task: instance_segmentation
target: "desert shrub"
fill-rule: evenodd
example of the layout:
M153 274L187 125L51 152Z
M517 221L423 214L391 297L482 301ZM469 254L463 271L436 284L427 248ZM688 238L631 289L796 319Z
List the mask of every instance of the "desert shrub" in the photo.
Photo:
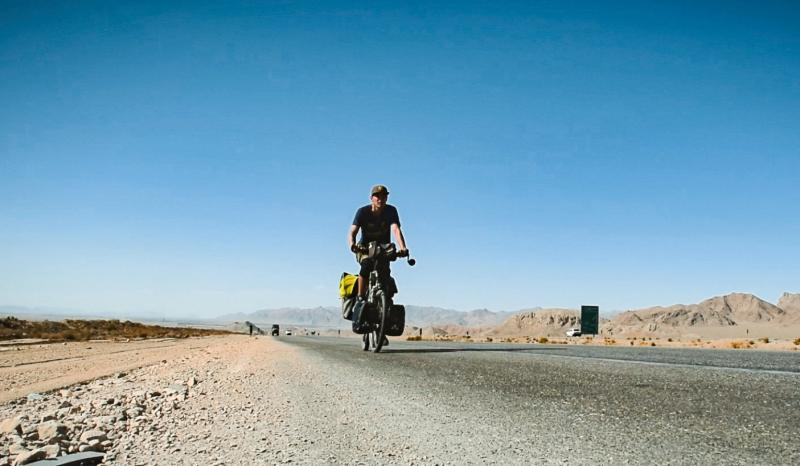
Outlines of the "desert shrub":
M655 347L656 345L656 343L655 342L651 342L650 346Z
M730 343L731 348L736 349L746 349L751 347L750 342L734 341Z
M634 341L630 341L630 345L633 346L634 345Z
M414 336L409 336L405 339L408 341L421 341L421 336L417 335L412 335Z
M669 342L673 342L673 340L670 336L667 341Z
M763 337L759 338L760 341L764 343L769 343L769 341L770 341L768 337Z
M616 340L607 338L604 339L604 344L607 345L614 345L616 342Z
M485 338L486 342L490 342L490 343L494 340L490 337L487 337Z
M545 344L549 342L549 339L546 337L539 337L538 342L538 343L543 344Z
M0 319L0 339L41 338L53 341L75 341L95 339L130 338L151 338L164 337L187 338L191 336L198 336L231 333L226 331L205 329L173 328L141 324L128 321L122 322L118 320L81 320L69 319L57 322L47 321L30 321L20 320L13 317Z
M795 345L800 345L800 338L798 338L793 341L794 346Z
M751 340L747 343L750 345L754 345L756 343L752 340Z

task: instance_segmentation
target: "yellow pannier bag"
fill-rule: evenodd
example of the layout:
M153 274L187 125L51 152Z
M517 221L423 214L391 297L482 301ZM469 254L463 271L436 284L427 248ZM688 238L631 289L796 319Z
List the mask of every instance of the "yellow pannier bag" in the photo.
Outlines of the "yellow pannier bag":
M358 276L344 272L340 279L339 288L339 292L340 298L345 299L352 296L356 292L355 287L357 282Z

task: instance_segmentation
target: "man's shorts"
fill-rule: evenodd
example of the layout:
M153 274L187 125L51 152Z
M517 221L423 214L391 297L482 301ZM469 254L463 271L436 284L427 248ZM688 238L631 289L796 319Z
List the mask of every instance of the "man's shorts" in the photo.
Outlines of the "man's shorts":
M368 277L374 268L376 259L366 257L366 255L358 254L357 257L357 261L360 263L361 267L359 275L363 277ZM389 261L383 260L378 263L378 271L379 275L388 276L390 275L390 268Z

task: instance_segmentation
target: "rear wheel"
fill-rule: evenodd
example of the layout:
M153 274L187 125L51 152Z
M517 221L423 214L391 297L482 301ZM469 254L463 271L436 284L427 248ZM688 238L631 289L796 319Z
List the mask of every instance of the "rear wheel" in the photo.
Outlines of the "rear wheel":
M380 352L384 343L386 325L388 321L388 300L385 294L380 293L377 305L378 317L378 329L370 333L371 337L371 350L376 353Z

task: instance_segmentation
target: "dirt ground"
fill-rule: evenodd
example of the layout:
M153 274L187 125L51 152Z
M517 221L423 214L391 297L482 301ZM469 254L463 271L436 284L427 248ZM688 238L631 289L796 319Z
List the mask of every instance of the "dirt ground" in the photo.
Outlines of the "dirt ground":
M25 396L32 392L44 392L109 375L119 372L150 365L163 361L168 362L198 353L205 348L218 344L226 338L225 336L179 339L161 339L123 342L101 341L76 342L49 344L0 345L0 403Z

